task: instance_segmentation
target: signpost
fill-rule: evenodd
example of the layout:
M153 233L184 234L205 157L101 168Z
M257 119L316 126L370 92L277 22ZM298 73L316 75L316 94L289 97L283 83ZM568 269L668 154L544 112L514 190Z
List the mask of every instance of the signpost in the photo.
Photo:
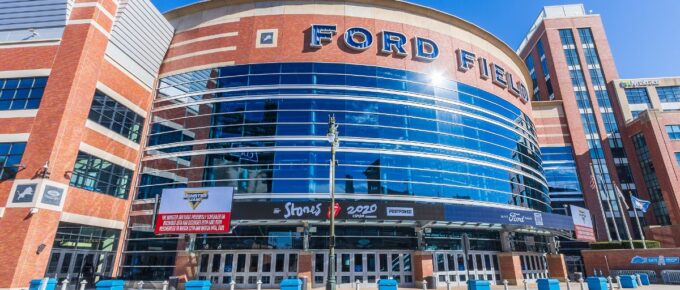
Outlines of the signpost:
M581 241L592 242L596 241L591 214L589 210L574 205L570 205L570 210L572 214L572 220L574 224L576 239Z
M155 226L154 230L155 234L184 234L207 233L228 233L230 226L233 195L234 187L207 187L205 188L184 188L164 189L161 197L159 209L156 216Z

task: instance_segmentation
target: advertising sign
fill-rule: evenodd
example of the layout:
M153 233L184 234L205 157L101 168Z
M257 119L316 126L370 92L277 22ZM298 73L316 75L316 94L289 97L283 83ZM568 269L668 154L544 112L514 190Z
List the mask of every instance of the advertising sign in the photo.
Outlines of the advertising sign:
M162 195L155 225L155 234L203 233L225 233L229 232L231 217L233 193L233 187L208 187L204 188L186 188L164 189Z
M589 242L594 242L596 241L591 214L589 210L574 205L570 205L571 214L574 225L575 234L577 240Z
M415 220L464 222L517 225L521 225L572 231L574 226L570 217L562 215L525 210L519 210L485 206L453 204L404 202L398 201L337 201L339 210L337 219L346 220ZM328 218L329 202L291 201L283 202L236 202L232 217L236 220L260 219L265 220L323 220Z
M680 257L666 257L662 256L654 257L646 257L636 256L631 259L631 264L647 264L663 266L666 265L676 265L680 264Z
M443 220L443 208L438 204L409 203L384 201L337 201L336 209L340 209L336 213L336 218L346 220L439 220ZM289 202L237 202L233 216L234 219L272 219L295 220L318 220L327 219L330 202L287 201Z
M573 230L573 223L569 217L561 215L531 211L472 205L449 204L444 205L445 221L455 221L511 225L531 226L545 228L550 228L564 230Z

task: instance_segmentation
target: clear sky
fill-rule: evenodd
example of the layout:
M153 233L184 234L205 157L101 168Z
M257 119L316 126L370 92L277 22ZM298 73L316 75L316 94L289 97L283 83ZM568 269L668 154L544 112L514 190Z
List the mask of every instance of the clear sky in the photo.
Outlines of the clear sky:
M620 76L624 78L638 78L664 76L680 76L680 0L585 0L579 1L549 0L411 0L411 2L431 7L461 17L491 32L516 49L520 43L543 6L565 4L584 3L587 10L602 16ZM197 0L151 0L163 12L173 8L195 2Z

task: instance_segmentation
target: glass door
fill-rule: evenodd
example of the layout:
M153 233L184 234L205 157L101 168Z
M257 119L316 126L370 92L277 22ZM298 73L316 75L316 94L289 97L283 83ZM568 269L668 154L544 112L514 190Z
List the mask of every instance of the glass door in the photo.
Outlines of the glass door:
M386 279L391 278L397 280L400 286L414 286L413 278L411 252L383 251L350 251L344 250L336 252L336 277L338 286L345 286L349 287L358 281L363 284L374 284L380 279ZM313 257L312 265L313 271L313 283L317 288L325 285L327 277L328 265L328 252L316 252Z
M236 251L204 251L199 253L198 279L203 280L210 280L215 287L222 288L228 288L233 280L238 288L246 288L253 289L257 287L257 282L262 281L262 288L280 288L278 286L283 279L297 276L298 252L265 251L252 252Z

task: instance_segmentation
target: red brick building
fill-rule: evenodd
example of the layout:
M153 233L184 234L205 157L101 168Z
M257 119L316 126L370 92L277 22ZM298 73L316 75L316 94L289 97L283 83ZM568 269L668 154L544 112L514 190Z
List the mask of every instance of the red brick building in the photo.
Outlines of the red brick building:
M631 193L645 198L645 193L639 191L642 181L639 168L635 166L635 151L630 139L624 134L625 122L610 81L619 78L600 16L587 13L582 5L546 6L517 51L527 64L534 84L532 104L536 110L542 112L536 119L542 151L546 155L551 152L559 153L561 166L552 167L546 164L546 175L551 186L550 195L555 208L572 204L589 208L593 218L597 240L627 240L631 223L627 213L622 212L616 188L620 188L627 197ZM564 241L563 249L576 258L573 270L582 270L578 257L580 249L588 245Z
M614 80L612 84L616 91L626 124L626 138L632 140L635 148L636 156L643 179L642 187L638 191L645 192L651 202L649 209L644 219L646 238L659 241L666 247L680 247L680 199L680 133L680 113L677 112L680 107L680 78L648 78L644 79Z
M86 278L90 283L98 279L116 275L116 265L129 209L131 192L146 128L145 121L151 107L157 70L173 29L148 1L70 0L45 3L32 1L12 1L0 3L0 66L0 252L0 289L26 288L30 279L46 276L64 278L68 275L74 283ZM146 14L143 23L147 26L130 30L131 21L138 21L139 14ZM148 43L134 42L142 39L154 41Z

